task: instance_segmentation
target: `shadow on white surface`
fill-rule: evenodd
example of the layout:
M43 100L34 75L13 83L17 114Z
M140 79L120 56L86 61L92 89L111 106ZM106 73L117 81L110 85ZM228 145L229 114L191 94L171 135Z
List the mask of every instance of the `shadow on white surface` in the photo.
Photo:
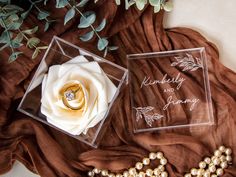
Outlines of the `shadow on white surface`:
M17 161L16 160L13 166L12 170L7 173L3 175L0 175L2 177L39 177L38 175L34 174L27 169L24 165Z

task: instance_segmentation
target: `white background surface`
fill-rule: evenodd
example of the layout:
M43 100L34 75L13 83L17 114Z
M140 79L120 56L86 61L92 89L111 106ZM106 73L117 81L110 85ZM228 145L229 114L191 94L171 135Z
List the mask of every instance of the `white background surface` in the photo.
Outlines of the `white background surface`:
M198 30L200 32L211 41L216 44L220 52L220 59L224 65L236 71L236 59L234 55L236 54L236 9L235 11L236 4L236 0L173 0L174 6L174 10L170 13L166 15L165 26L169 28L170 27L175 27L179 26L188 27ZM31 173L26 169L20 163L16 162L12 170L8 173L1 177L38 177Z

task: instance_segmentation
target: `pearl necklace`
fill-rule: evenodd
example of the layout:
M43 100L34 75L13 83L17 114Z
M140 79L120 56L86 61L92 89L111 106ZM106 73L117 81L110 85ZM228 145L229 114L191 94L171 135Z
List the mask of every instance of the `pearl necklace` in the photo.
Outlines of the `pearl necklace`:
M189 171L191 172L184 175L186 176L183 177L191 177L195 176L200 177L215 177L222 176L224 173L224 169L228 167L232 162L232 156L231 158L232 150L229 148L225 148L224 146L220 146L218 150L215 151L213 156L210 158L211 157L206 157L204 160L199 163L199 168L193 168Z
M91 177L93 177L100 174L105 177L147 177L145 176L153 177L151 176L158 177L168 177L168 173L165 170L165 165L167 164L167 160L164 156L162 152L158 152L156 153L152 152L149 154L149 158L143 158L142 162L137 162L135 166L130 168L126 171L123 172L123 174L117 174L111 173L107 170L100 170L96 168L95 168L91 171L88 172L88 176ZM144 166L146 165L146 166L150 164L151 160L154 160L157 159L160 161L160 165L156 168L154 170L150 169L148 169L145 171L141 171Z
M118 173L118 174L111 173L107 170L102 170L95 168L91 171L87 172L89 177L93 177L100 174L105 177L147 177L145 176L152 177L168 177L168 173L165 170L165 165L167 164L167 160L164 156L162 152L158 152L156 153L152 152L149 154L149 158L143 158L142 162L137 162L135 166L130 168L126 171L123 172L123 174ZM220 146L219 149L214 152L214 156L210 157L206 157L204 160L199 163L199 169L195 168L192 168L190 173L186 173L184 177L191 177L195 176L200 177L215 177L222 176L224 173L224 169L228 167L232 162L232 156L231 158L232 150L229 148L225 148L224 146ZM145 171L141 171L144 166L146 165L146 166L150 164L151 160L155 160L156 159L160 160L160 165L156 168L154 170L150 169L148 169Z

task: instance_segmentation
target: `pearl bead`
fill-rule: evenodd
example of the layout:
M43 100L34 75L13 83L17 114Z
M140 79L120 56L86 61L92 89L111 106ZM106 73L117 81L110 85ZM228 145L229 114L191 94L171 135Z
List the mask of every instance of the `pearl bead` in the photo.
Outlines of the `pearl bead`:
M96 168L93 169L95 170L93 170L95 174L98 174L102 171Z
M223 175L224 172L222 168L218 168L216 171L216 174L219 176Z
M158 168L162 173L165 169L165 167L163 165L159 165Z
M225 146L220 146L219 149L221 152L225 152L226 149Z
M128 171L124 171L123 174L124 177L129 177L129 172Z
M233 161L232 160L232 157L230 156L226 156L226 160L229 162Z
M222 154L223 153L219 150L216 150L214 153L214 154L216 157L220 157Z
M102 176L107 176L108 175L108 171L106 170L102 170L101 172Z
M205 170L203 169L199 169L197 173L198 176L202 176L204 174Z
M148 176L152 176L153 174L153 170L149 169L146 170L146 175Z
M199 167L203 169L206 167L206 162L203 162L203 161L199 163Z
M213 161L214 165L219 165L220 163L220 159L219 158L215 158Z
M218 176L214 174L212 175L210 176L212 177L216 177Z
M137 162L135 166L137 168L135 169L141 170L143 168L143 164L141 162Z
M216 167L213 165L212 165L209 167L209 171L213 173L216 171Z
M94 172L93 171L89 171L88 174L89 177L93 177L94 176Z
M198 171L196 168L192 168L191 171L192 176L193 175L197 175Z
M222 155L220 158L221 162L227 161L226 160L226 156Z
M143 172L139 172L138 177L145 177L147 175Z
M207 157L203 160L207 163L205 164L210 164L211 163L211 159L208 157Z
M159 168L155 168L154 171L154 173L157 177L157 175L161 174L161 170Z
M162 172L161 175L161 177L168 177L168 173L166 172Z
M160 159L160 164L165 165L167 164L167 159L163 158Z
M120 174L116 174L116 177L122 177L122 175Z
M107 176L109 177L114 177L116 176L112 173Z
M187 175L186 173L184 177L192 177L192 176L189 172Z
M163 158L163 153L161 152L157 152L157 158L159 159Z
M130 168L129 170L129 174L134 175L136 174L136 169L134 168Z
M150 159L148 158L144 158L143 161L144 166L145 165L149 165L150 161Z
M211 175L212 174L208 171L205 171L203 175L205 177L210 177Z
M152 160L156 159L157 158L157 154L152 152L149 154L149 158Z
M225 152L227 155L231 155L232 151L230 148L227 148L225 151Z
M226 161L225 161L220 164L220 165L222 169L224 169L228 167L228 165Z

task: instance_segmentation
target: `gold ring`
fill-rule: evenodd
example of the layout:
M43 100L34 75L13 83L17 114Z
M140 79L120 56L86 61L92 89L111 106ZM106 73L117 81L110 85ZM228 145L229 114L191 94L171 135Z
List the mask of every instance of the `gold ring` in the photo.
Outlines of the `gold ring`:
M72 110L79 110L83 108L84 108L85 104L85 95L82 87L81 84L65 84L62 89L61 88L60 93L62 100L63 104L68 108ZM72 106L70 102L74 102L74 100L78 100L78 106Z

